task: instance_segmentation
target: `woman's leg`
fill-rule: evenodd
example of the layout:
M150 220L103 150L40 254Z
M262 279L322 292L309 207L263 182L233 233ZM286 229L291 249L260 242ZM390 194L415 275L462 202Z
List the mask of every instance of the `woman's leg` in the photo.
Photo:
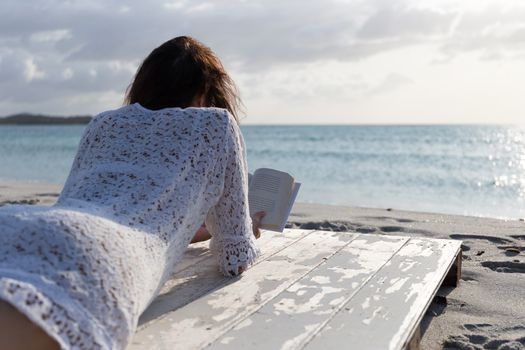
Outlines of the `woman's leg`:
M0 300L0 350L34 350L55 350L60 349L59 344L40 328L32 322L15 308L5 301Z

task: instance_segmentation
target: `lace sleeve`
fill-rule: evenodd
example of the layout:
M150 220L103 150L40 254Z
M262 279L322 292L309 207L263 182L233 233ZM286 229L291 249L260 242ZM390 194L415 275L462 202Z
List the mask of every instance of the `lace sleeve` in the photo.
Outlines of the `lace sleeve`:
M234 276L239 274L239 268L245 269L254 262L259 253L255 243L248 205L248 179L245 147L243 138L239 128L235 121L230 116L226 134L226 153L224 171L224 184L223 191L218 201L210 210L206 218L206 225L212 236L210 247L218 261L219 269L225 276Z

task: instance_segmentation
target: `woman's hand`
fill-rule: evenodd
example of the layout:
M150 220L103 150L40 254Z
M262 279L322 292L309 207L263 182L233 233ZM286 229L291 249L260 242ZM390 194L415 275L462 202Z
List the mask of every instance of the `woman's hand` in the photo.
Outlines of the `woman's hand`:
M254 236L258 239L260 236L260 228L262 219L267 213L263 211L255 213L252 219L253 230ZM204 224L202 225L195 234L190 243L190 244L208 240L212 237L206 228Z
M253 232L256 239L260 238L261 232L260 233L261 222L264 217L266 214L266 212L265 211L261 211L256 213L255 213L252 218Z
M255 213L252 218L253 232L256 239L260 238L261 232L260 233L261 222L266 213L265 211L261 211L256 213ZM232 276L241 274L246 270L242 267L239 267L236 275L233 271L229 271Z

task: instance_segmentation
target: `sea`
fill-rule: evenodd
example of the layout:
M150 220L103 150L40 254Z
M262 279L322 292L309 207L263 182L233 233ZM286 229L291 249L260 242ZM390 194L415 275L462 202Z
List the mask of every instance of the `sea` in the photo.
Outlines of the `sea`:
M525 218L525 127L515 126L436 125L432 126L386 125L298 125L288 126L246 125L241 127L246 142L249 171L264 167L277 169L290 173L301 186L297 201L301 202L379 208L387 208L510 219ZM49 126L4 126L0 127L0 181L40 181L58 184L65 182L85 125Z

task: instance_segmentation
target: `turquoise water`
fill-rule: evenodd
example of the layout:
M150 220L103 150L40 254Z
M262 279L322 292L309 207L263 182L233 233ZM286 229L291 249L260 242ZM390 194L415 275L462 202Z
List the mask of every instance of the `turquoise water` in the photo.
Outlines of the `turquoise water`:
M248 150L248 163L251 171L260 167L271 167L292 173L303 184L297 201L331 204L377 207L508 218L525 217L525 129L511 126L242 126ZM84 126L0 126L0 180L38 180L62 184L67 176Z

